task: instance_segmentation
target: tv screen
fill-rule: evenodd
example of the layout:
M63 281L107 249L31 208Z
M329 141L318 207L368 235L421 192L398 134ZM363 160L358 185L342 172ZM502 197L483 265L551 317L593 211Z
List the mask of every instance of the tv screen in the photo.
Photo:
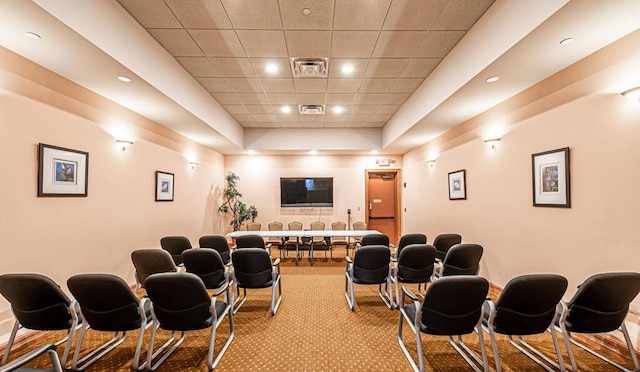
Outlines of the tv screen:
M280 178L281 200L281 207L333 207L333 178L314 178Z

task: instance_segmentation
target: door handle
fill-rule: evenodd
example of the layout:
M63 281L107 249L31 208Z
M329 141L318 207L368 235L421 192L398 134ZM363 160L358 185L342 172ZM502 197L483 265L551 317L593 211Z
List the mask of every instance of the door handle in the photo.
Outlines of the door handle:
M369 211L373 210L372 209L372 204L370 201L368 204Z

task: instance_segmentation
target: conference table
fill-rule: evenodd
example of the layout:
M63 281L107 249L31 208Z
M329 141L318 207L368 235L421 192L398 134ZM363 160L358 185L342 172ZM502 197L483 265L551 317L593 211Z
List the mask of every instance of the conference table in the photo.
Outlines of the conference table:
M302 238L306 238L321 237L325 238L340 237L352 238L356 237L360 237L371 234L380 234L380 232L376 230L258 230L254 231L234 231L225 235L230 238L237 238L241 236L252 235L258 235L264 238L267 237L298 237L296 245L296 265L298 264L299 254L299 243ZM310 259L312 265L313 263L313 245L310 245Z

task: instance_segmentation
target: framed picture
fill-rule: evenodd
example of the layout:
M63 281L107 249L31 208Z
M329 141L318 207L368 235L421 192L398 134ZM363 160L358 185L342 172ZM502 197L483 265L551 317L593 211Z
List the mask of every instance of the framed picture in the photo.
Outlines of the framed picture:
M466 200L466 190L465 169L457 171L448 173L449 191L449 200Z
M533 192L533 206L571 208L570 194L569 147L538 153L532 155L532 170Z
M88 158L89 154L86 152L59 147L40 143L38 147L38 197L87 197L88 175Z
M174 201L174 174L160 171L156 171L156 185L155 201Z

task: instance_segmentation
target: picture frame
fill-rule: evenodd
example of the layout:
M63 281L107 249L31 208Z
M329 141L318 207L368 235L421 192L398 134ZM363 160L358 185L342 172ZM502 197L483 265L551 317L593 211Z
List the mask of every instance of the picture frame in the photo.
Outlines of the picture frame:
M532 174L533 206L540 207L548 207L571 208L570 179L570 154L569 147L566 147L539 153L532 154Z
M38 145L38 186L37 197L87 197L88 193L88 167L89 153L82 151L40 143Z
M174 199L174 174L172 173L160 171L156 171L155 194L155 202L172 202Z
M466 200L466 171L464 169L448 173L449 195L449 200Z

